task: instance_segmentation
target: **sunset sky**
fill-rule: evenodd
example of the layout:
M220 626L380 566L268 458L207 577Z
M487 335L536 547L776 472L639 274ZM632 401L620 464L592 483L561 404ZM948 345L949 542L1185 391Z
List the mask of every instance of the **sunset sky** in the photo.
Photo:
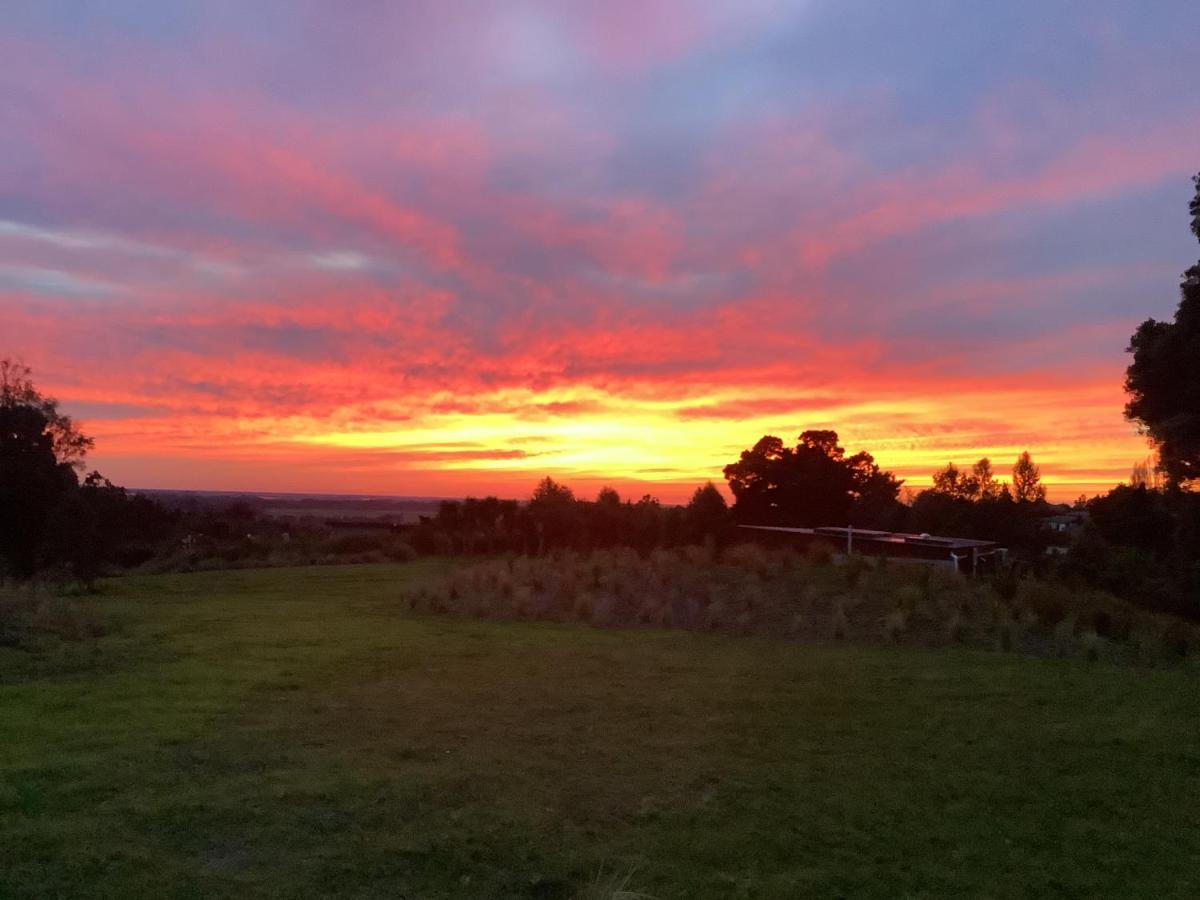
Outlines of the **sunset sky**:
M547 473L590 495L602 484L679 501L766 432L792 440L804 428L836 428L849 451L864 449L919 488L938 465L989 456L1003 473L1028 448L1059 499L1108 488L1149 450L1122 415L1125 344L1139 320L1172 315L1180 273L1198 256L1185 210L1200 161L1200 96L1194 81L1200 3L1178 2L684 2L138 2L5 4L0 55L0 356L18 356L98 441L91 464L130 487L523 496Z

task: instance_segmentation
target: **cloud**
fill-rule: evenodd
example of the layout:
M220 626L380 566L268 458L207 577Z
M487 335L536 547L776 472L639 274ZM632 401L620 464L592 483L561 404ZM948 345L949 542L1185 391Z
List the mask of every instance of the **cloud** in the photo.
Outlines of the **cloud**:
M359 271L366 268L371 264L369 258L361 254L351 251L327 251L313 254L309 257L313 264L319 268L337 271Z
M112 293L112 287L102 281L82 278L59 270L0 264L0 290L8 289L55 296L105 296Z

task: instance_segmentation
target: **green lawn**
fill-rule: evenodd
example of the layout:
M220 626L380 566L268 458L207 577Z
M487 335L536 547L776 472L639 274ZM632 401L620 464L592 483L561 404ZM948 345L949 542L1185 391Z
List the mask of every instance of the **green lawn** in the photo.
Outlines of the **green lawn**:
M600 871L632 874L629 886L660 898L983 896L1200 897L1200 690L1194 674L975 652L812 646L649 630L619 632L540 624L502 624L420 617L399 612L394 600L403 585L438 574L447 563L226 572L110 581L96 602L117 628L64 666L36 673L10 649L0 663L0 897L572 897Z

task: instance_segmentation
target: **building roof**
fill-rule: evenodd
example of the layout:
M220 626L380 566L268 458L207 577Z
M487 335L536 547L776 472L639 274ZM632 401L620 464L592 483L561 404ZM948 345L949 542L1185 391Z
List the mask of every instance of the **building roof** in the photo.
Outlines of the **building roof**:
M849 534L855 542L865 541L871 543L898 545L950 551L967 550L995 550L1000 546L996 542L962 538L882 531L875 530L828 526L812 528L754 525L741 525L742 528L771 532L787 533L826 537L843 542Z

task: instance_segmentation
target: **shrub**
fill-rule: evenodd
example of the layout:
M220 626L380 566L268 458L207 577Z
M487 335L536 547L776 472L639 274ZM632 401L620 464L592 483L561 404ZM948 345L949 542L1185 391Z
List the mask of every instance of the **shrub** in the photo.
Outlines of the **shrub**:
M916 583L918 589L920 593L921 602L932 603L934 599L934 571L932 566L928 565L922 565L918 571Z
M1066 618L1071 609L1075 593L1060 585L1033 579L1026 579L1021 582L1019 594L1020 603L1035 614L1039 623L1048 626L1056 626Z
M903 584L894 590L893 597L896 608L907 613L913 613L925 598L925 593L918 585L910 584Z
M583 593L576 598L574 609L574 615L577 620L586 623L593 621L595 606L594 601L591 595L587 593Z
M1014 616L1007 618L1001 625L999 631L999 641L1001 649L1007 652L1021 650L1024 628L1022 622Z
M884 636L890 641L894 643L898 643L907 629L908 623L908 615L901 609L897 609L892 612L884 619L883 628Z
M858 554L851 554L846 560L843 571L847 587L852 590L858 587L864 575L872 567L866 558Z
M997 595L1007 602L1012 602L1017 596L1020 586L1020 580L1014 566L1004 566L991 577L991 585Z
M767 575L771 567L767 550L760 545L752 543L743 543L728 548L723 555L724 562L729 565L762 575Z
M807 619L803 613L796 612L791 618L788 625L788 633L794 635L802 634L805 630L807 625Z
M1094 631L1087 631L1082 636L1080 641L1082 645L1087 659L1093 662L1098 661L1104 652L1105 640Z
M384 537L378 534L370 533L345 533L332 538L326 542L325 549L327 553L338 555L362 554L374 551L379 551L383 548Z
M117 548L113 555L113 560L119 567L128 569L138 567L147 563L155 557L156 551L154 547L147 543L130 543Z
M1075 645L1074 637L1076 622L1075 615L1067 615L1055 624L1053 635L1057 654L1064 657L1070 655Z
M849 630L849 625L843 601L840 597L834 600L831 612L830 626L831 634L834 639L841 640L846 638Z
M946 623L946 636L949 641L957 643L963 641L966 633L963 614L957 609L953 609L950 614Z
M806 547L805 554L805 558L809 564L819 566L826 566L831 564L837 551L833 545L825 541L814 541Z
M0 587L0 645L34 651L46 638L55 638L65 641L75 642L97 638L106 633L106 629L93 610L66 597L57 596L40 586Z
M1161 640L1163 648L1168 655L1180 658L1186 657L1195 645L1195 636L1194 631L1182 622L1169 622L1164 629Z
M708 605L705 611L704 618L705 628L709 630L717 630L726 622L727 616L727 608L721 600L717 600Z
M398 562L409 562L418 558L417 552L411 545L404 541L400 540L395 540L387 547L386 554L390 560Z

